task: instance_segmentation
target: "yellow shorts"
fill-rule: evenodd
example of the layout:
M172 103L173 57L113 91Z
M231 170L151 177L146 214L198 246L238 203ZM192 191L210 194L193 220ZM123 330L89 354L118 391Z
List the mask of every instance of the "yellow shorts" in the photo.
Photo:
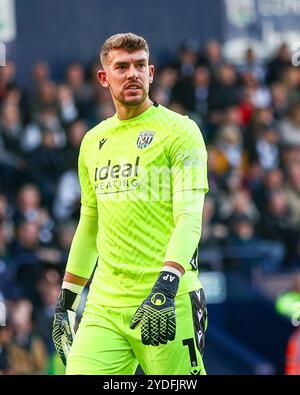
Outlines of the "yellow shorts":
M93 307L89 305L85 310L77 332L67 361L66 374L93 375L134 375L139 363L145 374L156 375L201 375L206 374L202 359L205 335L207 324L207 314L206 303L203 289L176 296L176 335L175 340L158 346L143 345L141 341L140 325L133 330L129 328L130 321L138 306L121 308L102 306Z

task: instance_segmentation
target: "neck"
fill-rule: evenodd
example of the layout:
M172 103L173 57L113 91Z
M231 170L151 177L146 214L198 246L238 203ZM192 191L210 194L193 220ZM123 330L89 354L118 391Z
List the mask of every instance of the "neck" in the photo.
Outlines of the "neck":
M142 103L135 106L127 106L121 103L115 101L115 105L118 117L121 120L125 120L133 118L141 114L150 107L153 103L149 98L148 96Z

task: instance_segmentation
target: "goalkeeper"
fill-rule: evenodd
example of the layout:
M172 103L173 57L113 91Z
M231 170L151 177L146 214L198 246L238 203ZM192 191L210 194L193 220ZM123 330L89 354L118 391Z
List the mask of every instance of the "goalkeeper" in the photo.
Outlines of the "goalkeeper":
M56 349L65 364L67 374L88 374L129 375L134 374L139 362L145 374L206 374L202 359L207 318L205 297L198 275L196 251L200 237L204 197L208 189L207 176L207 153L201 133L196 124L186 116L180 115L150 100L148 95L149 87L153 80L154 66L149 64L149 50L145 39L132 33L114 35L106 40L102 47L100 56L103 69L98 71L98 79L102 86L109 89L116 109L115 115L99 124L86 134L81 144L78 167L81 190L81 212L80 219L71 247L61 291L55 312L53 326L53 338ZM74 337L75 314L82 292L94 269L97 261L97 266L91 283L85 309L78 329Z

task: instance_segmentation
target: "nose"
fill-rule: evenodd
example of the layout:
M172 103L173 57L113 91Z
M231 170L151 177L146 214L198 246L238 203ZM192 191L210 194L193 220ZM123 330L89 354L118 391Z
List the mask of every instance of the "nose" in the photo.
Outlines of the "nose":
M131 64L129 68L128 77L128 78L133 79L137 79L138 77L138 72L134 64Z

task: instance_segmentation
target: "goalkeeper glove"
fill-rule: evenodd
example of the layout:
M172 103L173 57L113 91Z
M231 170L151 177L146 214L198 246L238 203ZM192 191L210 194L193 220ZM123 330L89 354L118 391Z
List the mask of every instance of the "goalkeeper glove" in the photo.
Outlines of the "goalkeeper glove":
M74 327L75 329L76 311L80 302L80 294L74 292L66 288L62 288L55 308L54 319L53 323L52 336L55 348L61 359L64 365L66 365L66 360L72 344L75 333ZM83 287L71 284L76 288L82 291Z
M143 344L157 346L160 344L164 344L175 339L176 330L175 307L175 296L177 292L181 275L180 271L169 266L165 266L160 273L149 295L142 303L137 310L132 319L130 324L130 328L133 329L141 322L141 338Z

